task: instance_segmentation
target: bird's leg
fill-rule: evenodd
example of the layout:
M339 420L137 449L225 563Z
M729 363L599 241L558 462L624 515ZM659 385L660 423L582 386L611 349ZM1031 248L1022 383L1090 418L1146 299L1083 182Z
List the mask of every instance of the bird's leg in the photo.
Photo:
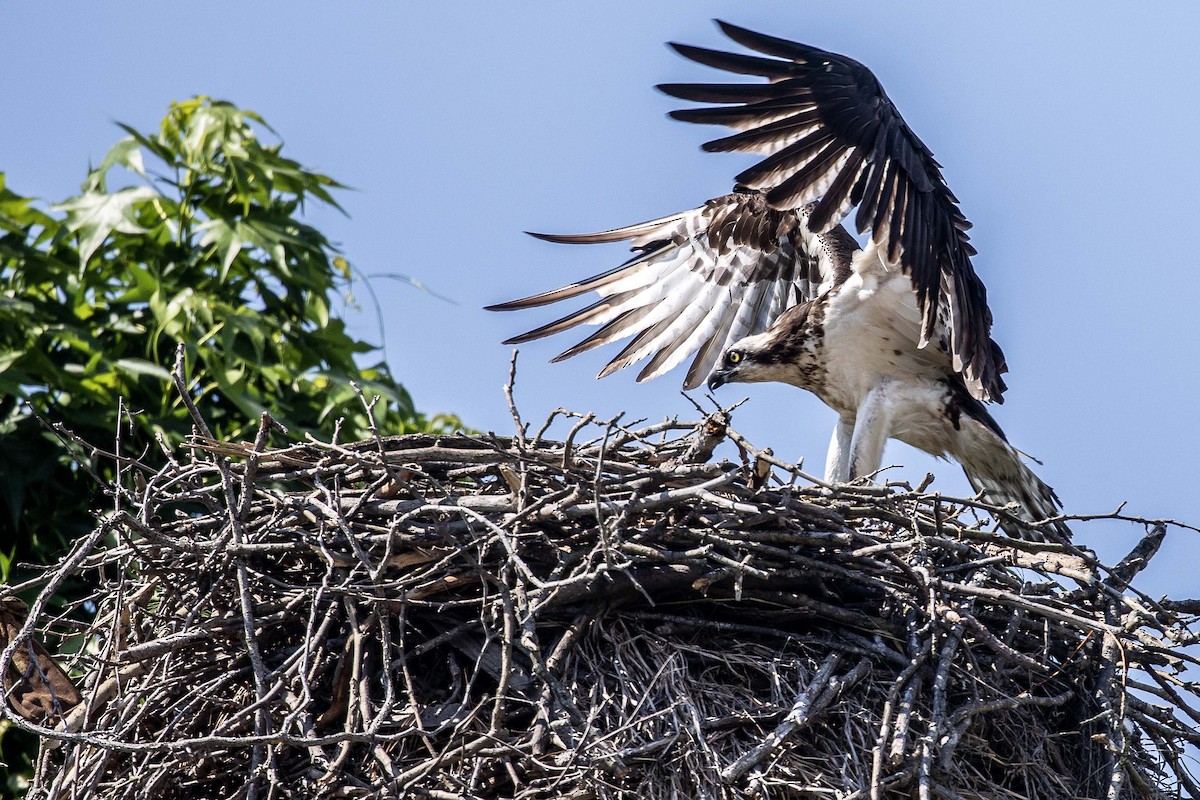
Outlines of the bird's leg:
M825 480L830 483L841 483L848 482L850 478L850 469L849 454L856 420L852 417L841 416L833 430L828 450L825 471Z
M847 481L876 472L881 466L885 446L890 435L893 409L888 397L888 380L871 389L857 411L847 459L848 467Z

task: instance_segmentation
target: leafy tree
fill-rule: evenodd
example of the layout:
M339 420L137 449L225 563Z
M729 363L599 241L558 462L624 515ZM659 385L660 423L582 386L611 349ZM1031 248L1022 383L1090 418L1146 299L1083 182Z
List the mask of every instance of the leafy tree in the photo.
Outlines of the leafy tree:
M281 145L260 138L271 130L258 115L224 102L200 98L173 104L158 131L150 135L122 125L127 134L86 177L81 193L46 211L7 188L0 173L0 526L7 529L8 553L48 553L89 528L97 485L87 471L104 469L101 461L85 465L45 423L57 423L98 446L114 441L119 397L131 414L130 448L154 447L157 435L174 445L191 431L191 422L169 379L177 345L186 347L186 372L210 425L219 437L246 437L265 410L292 431L330 436L340 421L342 439L362 438L368 431L368 417L351 384L381 398L373 413L382 433L453 428L454 418L421 416L383 363L362 368L355 358L374 349L347 334L345 323L331 314L331 299L349 287L351 268L323 234L298 218L308 202L337 205L330 193L339 184L281 155Z
M93 511L102 507L100 479L111 477L111 464L70 443L50 426L59 425L91 444L110 448L121 422L123 451L152 461L160 451L156 438L174 446L191 432L192 423L169 375L179 345L184 345L189 388L217 437L235 439L252 436L265 410L297 436L305 432L351 440L369 435L369 417L352 383L379 400L372 411L380 434L453 429L459 422L454 417L420 415L384 363L361 367L357 359L375 349L350 335L331 309L331 300L350 289L351 267L323 234L299 218L308 202L338 207L330 193L340 185L281 154L282 145L262 140L274 133L258 115L224 102L200 98L173 104L157 132L144 133L122 124L127 134L86 177L81 193L47 209L9 189L0 172L0 534L0 578L7 578L13 559L47 560L94 525ZM4 756L14 768L28 756L29 742L5 737ZM121 402L128 413L118 420Z

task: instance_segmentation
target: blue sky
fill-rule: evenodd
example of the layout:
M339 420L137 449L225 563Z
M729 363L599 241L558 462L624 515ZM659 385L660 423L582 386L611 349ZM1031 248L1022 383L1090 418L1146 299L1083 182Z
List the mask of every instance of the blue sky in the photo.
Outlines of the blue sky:
M1045 461L1039 472L1075 514L1105 512L1126 501L1128 513L1200 522L1194 463L1200 449L1196 256L1192 229L1200 216L1196 89L1200 6L1186 4L909 2L864 9L839 2L621 1L584 5L561 3L208 3L5 4L0 13L0 41L8 76L0 89L0 166L15 191L56 201L77 190L85 171L121 134L112 121L154 126L172 100L205 93L256 110L283 136L287 154L355 188L340 198L350 217L322 211L311 215L362 272L408 274L458 302L450 305L394 281L376 281L386 322L381 334L373 310L347 311L359 336L385 344L388 361L424 411L456 411L473 426L507 433L511 428L502 393L510 351L499 341L558 315L556 309L507 316L480 308L608 269L626 256L620 246L573 248L532 240L520 231L576 232L617 226L689 208L727 190L747 159L697 150L714 132L664 118L678 103L653 91L653 84L715 77L662 47L669 40L724 47L712 17L852 55L873 69L910 124L935 153L968 218L1010 372L1005 406L992 409L1015 445ZM526 419L539 420L554 407L655 419L694 411L679 391L683 370L639 386L630 371L596 382L611 349L552 366L546 360L576 340L562 338L523 347L516 396ZM814 398L791 387L759 385L719 390L724 403L749 395L733 423L754 441L819 472L834 415ZM893 443L885 459L895 477L917 480L931 470L946 493L968 492L959 469ZM1194 538L1176 532L1149 585L1185 594L1200 550ZM1106 524L1080 527L1079 539L1110 557L1123 553L1141 531Z

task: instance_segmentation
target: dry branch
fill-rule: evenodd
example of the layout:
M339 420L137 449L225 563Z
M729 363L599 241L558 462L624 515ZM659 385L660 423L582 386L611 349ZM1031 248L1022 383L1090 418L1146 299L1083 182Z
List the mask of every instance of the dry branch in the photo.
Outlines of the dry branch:
M1146 539L1111 571L1082 548L1015 541L994 531L997 509L894 486L820 486L731 430L727 411L696 423L667 422L639 427L558 411L534 436L404 436L345 445L316 443L270 448L271 421L250 445L197 438L186 456L115 489L116 511L67 561L18 589L39 594L4 659L35 632L48 643L87 642L69 661L84 698L54 729L11 718L47 737L34 796L45 797L577 797L1118 798L1196 797L1185 748L1198 742L1194 671L1198 603L1184 600L1155 602L1129 586L1155 553L1167 526L1149 527ZM45 598L68 577L96 587L88 602L50 614ZM707 461L726 437L741 450L740 463Z

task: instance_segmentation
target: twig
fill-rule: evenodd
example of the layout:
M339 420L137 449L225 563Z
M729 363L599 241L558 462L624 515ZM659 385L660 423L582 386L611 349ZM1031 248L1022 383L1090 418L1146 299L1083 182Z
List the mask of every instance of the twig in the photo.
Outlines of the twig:
M829 655L811 681L798 695L791 710L780 724L754 748L721 771L721 779L728 783L737 781L785 742L796 731L809 723L827 707L839 693L862 678L869 672L870 662L863 658L850 672L838 679L832 679L832 674L840 662L842 656L836 652Z

